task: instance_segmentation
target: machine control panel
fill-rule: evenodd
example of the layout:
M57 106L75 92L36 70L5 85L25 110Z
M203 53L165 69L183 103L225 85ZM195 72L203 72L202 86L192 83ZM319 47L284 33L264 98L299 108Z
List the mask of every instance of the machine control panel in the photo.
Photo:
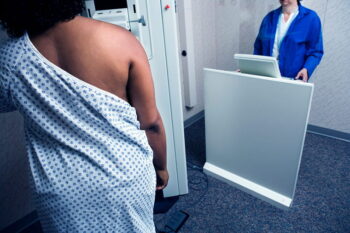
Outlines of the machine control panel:
M97 10L92 17L94 19L106 22L120 26L127 29L128 30L130 30L130 26L128 12L127 8L123 8L121 9L117 9L101 10Z

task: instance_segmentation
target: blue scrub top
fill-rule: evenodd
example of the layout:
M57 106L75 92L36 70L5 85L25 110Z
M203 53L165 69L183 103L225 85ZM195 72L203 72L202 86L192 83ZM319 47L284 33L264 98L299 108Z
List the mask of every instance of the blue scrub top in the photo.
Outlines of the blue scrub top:
M309 79L318 64L319 64L324 52L323 47L321 23L317 13L299 4L299 13L290 26L281 44L279 54L279 66L282 76L287 77L294 78L302 68L307 68ZM274 41L279 17L282 12L282 6L266 15L262 22L259 32L254 45L254 54L268 56L272 56Z

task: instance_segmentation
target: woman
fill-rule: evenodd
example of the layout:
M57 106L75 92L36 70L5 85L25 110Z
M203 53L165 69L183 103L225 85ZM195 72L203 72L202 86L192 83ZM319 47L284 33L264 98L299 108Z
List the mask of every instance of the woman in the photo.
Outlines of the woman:
M323 55L323 45L320 19L314 11L304 7L300 4L300 0L280 0L281 7L269 13L263 20L257 37L254 46L254 54L258 55L271 56L276 57L279 62L280 71L282 76L291 78L300 79L307 83L316 67L320 62Z
M12 37L0 50L0 112L19 111L24 117L27 148L37 209L44 232L154 232L153 211L155 188L162 189L167 185L168 175L166 164L166 146L164 128L156 106L152 79L147 57L142 47L132 34L120 27L78 16L83 7L82 0L2 0L0 4L0 21Z

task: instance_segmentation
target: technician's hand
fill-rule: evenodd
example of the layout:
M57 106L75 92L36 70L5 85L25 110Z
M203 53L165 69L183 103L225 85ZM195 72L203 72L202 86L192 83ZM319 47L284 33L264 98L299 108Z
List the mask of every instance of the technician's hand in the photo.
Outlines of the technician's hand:
M156 190L161 190L165 188L167 186L169 178L169 175L167 170L156 170L157 180Z
M304 69L301 69L295 78L296 80L300 80L299 79L303 81L303 82L307 82L308 80L308 73L306 68L302 68Z

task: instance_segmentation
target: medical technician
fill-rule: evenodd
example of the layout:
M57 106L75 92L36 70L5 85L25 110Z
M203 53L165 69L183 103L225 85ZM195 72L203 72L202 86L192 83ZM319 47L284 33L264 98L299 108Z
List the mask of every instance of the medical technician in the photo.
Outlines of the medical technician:
M146 54L137 39L128 31L120 27L78 16L83 8L82 0L0 0L0 23L12 37L0 47L0 113L18 110L23 116L28 156L36 207L44 232L137 232L142 233L155 232L153 220L153 209L156 189L163 189L168 183L168 174L166 164L166 143L163 123L156 106L152 77Z
M280 0L281 7L272 11L266 15L261 24L259 32L254 45L254 54L268 56L272 56L277 58L282 76L301 80L307 82L317 66L320 62L323 55L323 46L321 24L320 19L315 12L302 6L299 0Z

